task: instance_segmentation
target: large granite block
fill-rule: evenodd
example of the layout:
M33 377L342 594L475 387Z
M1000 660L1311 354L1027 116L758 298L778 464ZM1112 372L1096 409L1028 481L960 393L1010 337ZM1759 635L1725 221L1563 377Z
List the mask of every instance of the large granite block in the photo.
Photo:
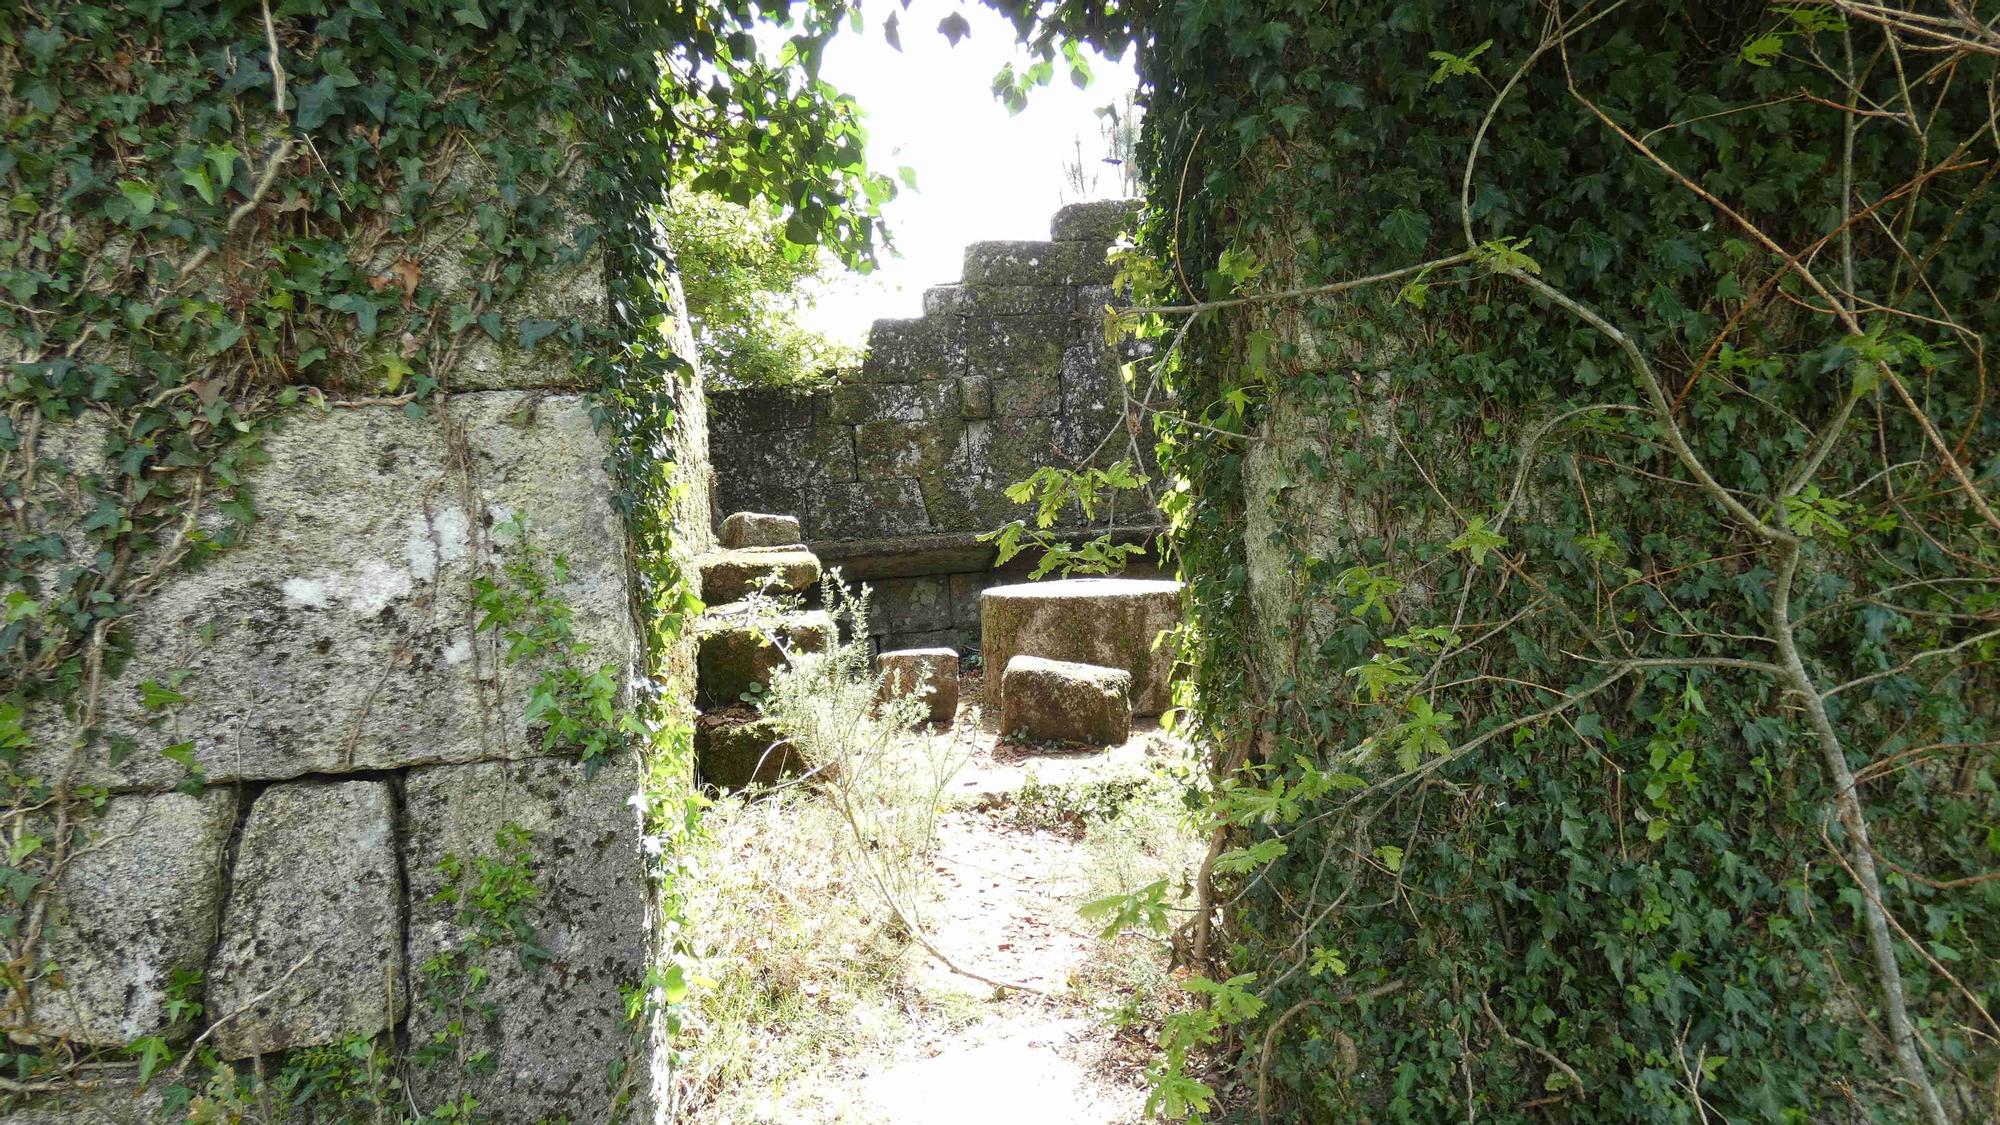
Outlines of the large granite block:
M98 816L78 827L70 858L56 884L41 948L43 959L57 968L32 984L33 1023L38 1033L94 1046L121 1046L149 1034L183 1039L192 1029L171 1019L166 1007L177 973L188 979L204 970L219 924L225 846L234 826L238 798L232 790L217 787L198 794L131 795L111 798Z
M1051 239L1059 241L1092 241L1109 244L1134 222L1142 207L1140 200L1120 200L1093 201L1066 205L1054 215L1051 222Z
M372 1035L398 1023L407 1004L402 942L403 908L391 790L385 781L277 784L257 797L245 819L220 934L208 976L208 1017L222 1022L211 1039L220 1057L230 1059L340 1041L353 1034Z
M914 422L955 416L960 412L959 389L956 378L907 383L867 384L844 385L833 387L827 398L826 422L851 425L883 420Z
M1131 673L1131 713L1142 716L1160 714L1171 702L1170 680L1176 663L1172 645L1155 643L1160 634L1179 622L1181 584L1177 581L1116 578L1082 578L1029 582L988 588L982 595L981 651L989 674L983 687L988 707L1001 703L1002 678L991 674L995 669L1007 669L1017 655L1120 669Z
M932 530L920 485L910 477L859 481L851 484L830 484L815 491L808 499L808 538L814 540L836 540L884 536L922 534Z
M813 424L816 395L797 393L787 388L758 388L713 389L709 394L708 411L712 433L717 439L803 428Z
M442 952L470 949L461 891L482 862L514 865L495 840L504 828L525 829L534 894L521 908L539 951L532 959L510 938L470 955L488 978L471 999L493 1009L492 1017L417 1004L407 1022L412 1043L427 1043L453 1013L466 1019L463 1048L491 1052L492 1073L472 1076L447 1065L416 1069L411 1079L419 1105L432 1106L466 1093L513 1121L610 1121L610 1071L622 1059L643 1070L643 1058L631 1056L633 1031L624 1022L621 989L639 985L646 973L649 890L632 799L639 787L637 763L623 754L591 774L579 761L548 758L414 769L406 777L407 832L404 856L410 887L409 962L420 967ZM461 872L456 890L439 865L452 856ZM642 1106L632 1118L648 1120Z
M922 632L945 628L953 624L948 579L942 575L879 579L868 583L874 592L870 602L871 616L869 624L870 632L877 635Z
M542 740L522 718L537 675L533 666L504 667L494 633L475 634L471 581L485 571L482 553L501 561L522 551L520 541L496 536L496 526L518 518L544 555L564 554L570 578L553 591L569 605L579 640L592 645L592 659L627 668L637 660L637 637L628 606L624 524L611 502L615 489L604 467L607 448L583 396L493 392L452 397L450 424L382 407L327 411L298 407L264 443L270 460L250 476L260 517L241 545L168 580L132 617L134 659L103 692L101 717L107 734L128 736L141 748L114 765L102 751L87 756L79 781L117 788L172 789L186 773L159 753L164 719L189 741L209 783L391 768L534 751ZM70 741L69 721L46 708L32 718L41 752L30 757L31 771L56 768L51 756Z
M855 433L855 452L860 478L864 480L898 477L922 477L939 472L953 457L962 423L954 417L926 422L883 420L867 422L857 427Z
M951 367L944 326L932 319L878 319L871 327L868 352L856 380L864 383L907 383L935 380L957 373Z
M969 244L965 250L961 278L965 286L1044 285L1063 285L1063 265L1057 243L1029 241L982 241Z
M996 379L1040 375L1052 376L1059 372L1071 325L1069 316L1042 316L981 318L969 319L965 328L967 373Z

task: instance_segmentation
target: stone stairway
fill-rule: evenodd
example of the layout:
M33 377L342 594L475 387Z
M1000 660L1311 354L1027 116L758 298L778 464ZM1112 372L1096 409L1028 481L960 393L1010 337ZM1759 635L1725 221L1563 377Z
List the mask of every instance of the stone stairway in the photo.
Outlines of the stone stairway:
M772 674L786 662L786 652L817 652L834 643L835 624L826 610L812 607L822 570L819 559L799 542L799 523L794 517L738 512L723 521L719 537L722 548L698 560L702 596L708 607L693 624L697 645L696 704L702 711L696 723L694 741L700 782L724 789L737 789L753 783L770 784L803 771L804 762L745 698L768 686ZM805 603L799 608L775 612L764 598L796 598Z

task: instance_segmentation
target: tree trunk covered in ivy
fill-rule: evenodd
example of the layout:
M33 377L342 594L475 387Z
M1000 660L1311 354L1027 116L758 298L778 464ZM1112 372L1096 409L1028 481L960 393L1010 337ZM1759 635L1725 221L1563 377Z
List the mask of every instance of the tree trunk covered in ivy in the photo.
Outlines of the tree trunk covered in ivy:
M1326 9L1273 0L1159 10L1138 35L1150 99L1146 148L1155 305L1252 299L1200 310L1167 367L1183 413L1163 421L1163 462L1186 481L1167 496L1191 610L1196 709L1234 786L1213 804L1228 851L1215 936L1198 920L1193 942L1262 1002L1240 1028L1239 1090L1274 1120L1944 1120L1992 1113L2000 985L1995 781L1996 527L1990 509L2000 428L1982 348L1999 321L1989 37L1951 15L1933 38L1832 6L1785 13L1754 4L1371 3ZM1437 266L1335 294L1264 297L1435 261ZM1153 325L1170 340L1188 313L1161 311Z

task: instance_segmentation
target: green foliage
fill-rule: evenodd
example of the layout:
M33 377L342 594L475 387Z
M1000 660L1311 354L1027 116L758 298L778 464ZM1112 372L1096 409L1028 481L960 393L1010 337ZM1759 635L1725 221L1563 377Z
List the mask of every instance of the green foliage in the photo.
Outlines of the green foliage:
M978 538L997 544L996 566L1003 565L1023 550L1034 549L1040 552L1031 580L1055 571L1061 575L1114 573L1122 571L1132 557L1145 554L1144 544L1115 542L1108 532L1077 543L1059 537L1053 528L1067 517L1078 517L1086 524L1097 519L1100 511L1113 514L1118 493L1141 490L1149 479L1123 459L1102 467L1090 466L1074 469L1041 466L1028 479L1009 485L1005 493L1014 503L1035 505L1032 529L1025 520L1014 520Z
M247 474L263 462L262 442L296 408L360 399L445 425L441 404L477 350L571 374L592 393L638 569L652 674L697 601L682 573L673 529L693 508L672 457L689 365L676 353L671 251L656 235L659 206L677 182L736 202L776 206L787 240L865 267L881 236L875 219L895 183L866 169L857 111L817 74L846 9L816 0L767 4L533 3L528 0L290 1L269 5L74 3L36 6L0 23L0 396L0 490L15 523L0 551L0 771L12 857L1 912L9 1076L29 1089L90 1060L80 1047L39 1036L27 1007L49 882L102 794L74 780L147 747L100 729L98 702L129 659L131 615L162 582L240 541L258 517ZM554 599L502 589L518 572L488 578L489 628L528 650L565 657L536 693L533 717L546 739L594 761L627 744L645 752L648 832L667 841L686 831L700 807L687 785L689 730L670 691L646 676L629 692L601 668L568 662L580 652ZM534 309L522 295L583 276L601 260L613 322ZM190 791L205 783L194 742L170 731L186 687L159 681L140 690ZM80 736L69 746L35 746L25 717L67 709ZM227 1120L236 1079L214 1075L209 1119ZM677 916L671 860L657 862L666 932ZM665 988L647 989L640 1015L675 1019ZM341 1085L312 1079L296 1088L322 1101ZM751 33L766 22L790 22L782 43ZM33 830L60 809L68 832ZM436 1115L464 1121L475 1109L463 1104Z
M663 214L663 227L673 248L706 379L714 386L799 386L827 382L836 372L858 364L858 350L803 326L799 321L811 287L831 275L831 261L819 248L789 243L779 214L767 204L736 205L713 195L678 191Z
M1117 19L1078 3L1041 12L1029 36L1136 45L1151 126L1140 153L1151 194L1140 304L1199 301L1179 280L1248 247L1267 267L1251 292L1309 288L1467 252L1472 260L1337 296L1234 306L1197 316L1165 369L1176 399L1158 431L1171 555L1188 585L1189 719L1231 768L1206 812L1234 850L1282 840L1283 854L1218 886L1225 931L1205 950L1217 979L1257 973L1236 1080L1267 1079L1271 1121L1924 1120L1884 1031L1886 1002L1838 801L1853 791L1872 825L1923 1063L1958 1116L1990 1112L1998 976L1994 671L1985 647L2000 545L1888 378L1900 379L1990 498L2000 432L1977 351L1998 327L2000 196L1946 155L1986 130L1992 58L1962 50L1906 90L1882 25L1843 20L1824 6L1660 2L1603 6L1386 2L1326 13L1288 0L1238 0ZM1795 640L1859 786L1836 785L1790 681L1768 672L1779 583L1790 595ZM1655 410L1617 340L1528 286L1526 277L1597 311L1660 374L1669 410ZM1762 538L1694 481L1671 446L1670 420L1725 491L1800 547ZM1167 1058L1156 1072L1157 1111L1202 1113L1206 1078ZM1865 311L1856 332L1790 266L1809 245L1816 275ZM1779 254L1661 168L1662 162L1774 238ZM1263 446L1200 428L1229 411ZM1181 326L1116 317L1163 344ZM1336 949L1347 974L1310 971ZM1612 675L1630 655L1663 662Z
M478 613L475 633L494 633L503 641L502 656L508 666L525 664L542 669L523 714L531 729L541 731L543 749L577 753L591 776L609 756L628 745L628 735L645 732L641 722L621 710L617 665L589 661L590 644L576 639L571 608L556 592L569 579L567 561L561 554L544 558L518 517L494 528L494 540L512 548L500 568L501 577L482 576L473 580L473 604Z

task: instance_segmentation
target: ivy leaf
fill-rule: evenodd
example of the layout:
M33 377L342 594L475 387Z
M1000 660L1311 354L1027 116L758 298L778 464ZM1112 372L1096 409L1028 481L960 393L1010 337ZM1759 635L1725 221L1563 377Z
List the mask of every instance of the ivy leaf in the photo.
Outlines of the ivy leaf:
M560 325L558 321L542 319L529 319L522 322L519 332L519 346L525 349L532 349L543 339L558 329Z
M156 711L185 701L187 697L181 693L161 685L158 681L149 679L140 684L142 705L145 709Z
M392 395L396 394L404 379L414 373L414 368L405 358L394 352L388 352L379 357L378 362L383 370L386 389L388 394Z
M199 195L206 203L213 205L218 201L219 192L208 165L195 165L182 173L182 180Z
M947 39L949 44L955 46L960 40L969 36L971 29L969 22L961 14L954 12L939 22L938 29Z
M338 111L338 92L337 79L329 75L312 84L300 88L296 98L296 123L300 129L310 130L319 128Z
M1431 224L1428 217L1419 212L1406 208L1397 208L1384 217L1377 229L1393 246L1410 251L1421 250L1430 238Z
M891 12L883 23L883 33L886 43L894 50L900 53L902 49L900 41L898 12Z
M157 197L151 185L138 181L119 181L118 187L123 197L138 216L151 215L157 204Z

